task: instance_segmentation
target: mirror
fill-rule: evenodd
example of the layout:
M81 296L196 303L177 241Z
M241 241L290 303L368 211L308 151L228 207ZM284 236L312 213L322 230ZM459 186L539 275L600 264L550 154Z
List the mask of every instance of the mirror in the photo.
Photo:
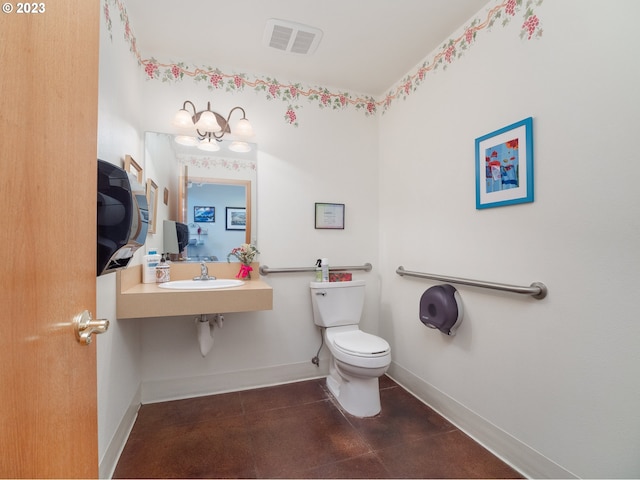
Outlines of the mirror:
M145 136L145 169L147 178L152 178L159 187L159 196L163 198L163 189L165 202L164 215L162 209L158 210L158 221L175 220L189 226L189 244L180 258L189 261L213 261L226 262L228 252L244 243L257 243L256 227L257 158L257 147L254 143L250 152L239 153L228 150L229 140L220 141L220 151L208 152L175 143L173 135L153 132L147 132Z

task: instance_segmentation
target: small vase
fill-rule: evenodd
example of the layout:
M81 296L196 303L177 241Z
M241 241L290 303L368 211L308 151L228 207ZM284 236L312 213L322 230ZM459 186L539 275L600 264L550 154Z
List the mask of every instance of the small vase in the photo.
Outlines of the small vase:
M243 264L245 263L241 264L240 269L237 275L236 274L236 278L241 279L251 279L251 275L252 267L248 264Z

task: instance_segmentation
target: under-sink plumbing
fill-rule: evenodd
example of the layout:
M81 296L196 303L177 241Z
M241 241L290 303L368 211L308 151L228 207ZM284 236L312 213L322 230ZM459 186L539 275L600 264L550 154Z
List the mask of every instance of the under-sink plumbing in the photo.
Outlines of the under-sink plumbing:
M217 313L213 315L213 319L208 319L207 314L203 314L199 317L195 317L195 322L197 331L197 335L200 351L203 357L207 355L213 346L214 340L214 324L221 328L223 327L224 318L222 314Z

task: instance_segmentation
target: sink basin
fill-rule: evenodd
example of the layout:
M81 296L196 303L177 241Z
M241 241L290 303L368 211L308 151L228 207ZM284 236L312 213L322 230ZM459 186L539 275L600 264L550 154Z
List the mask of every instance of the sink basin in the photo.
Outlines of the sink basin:
M217 279L213 280L179 280L158 284L158 287L166 289L183 290L207 290L227 288L237 287L243 285L244 281L232 279Z

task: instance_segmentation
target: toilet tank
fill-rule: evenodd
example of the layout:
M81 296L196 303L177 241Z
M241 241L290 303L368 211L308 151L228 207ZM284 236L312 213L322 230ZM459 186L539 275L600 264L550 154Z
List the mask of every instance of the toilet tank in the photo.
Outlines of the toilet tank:
M364 304L365 290L365 282L361 280L338 282L311 282L310 285L314 322L317 326L330 327L352 325L357 325L360 321Z

